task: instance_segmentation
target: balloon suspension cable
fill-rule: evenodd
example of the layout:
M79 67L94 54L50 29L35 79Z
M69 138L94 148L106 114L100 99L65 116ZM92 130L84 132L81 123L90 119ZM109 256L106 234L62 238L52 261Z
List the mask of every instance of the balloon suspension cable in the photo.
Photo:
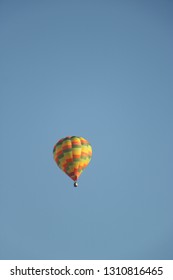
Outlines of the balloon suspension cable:
M74 187L78 187L78 184L76 180L74 183Z

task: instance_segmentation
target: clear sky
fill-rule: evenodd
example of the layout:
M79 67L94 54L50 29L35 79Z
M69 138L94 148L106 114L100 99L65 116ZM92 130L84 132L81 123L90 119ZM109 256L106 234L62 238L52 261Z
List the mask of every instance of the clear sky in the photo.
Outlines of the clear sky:
M173 259L173 100L173 2L168 0L113 0L36 0L24 1L0 0L0 66L1 70L0 97L0 236L0 259ZM73 188L73 181L58 168L53 159L53 146L59 139L69 135L83 136L91 143L93 150L93 157L88 167L79 178L79 188Z

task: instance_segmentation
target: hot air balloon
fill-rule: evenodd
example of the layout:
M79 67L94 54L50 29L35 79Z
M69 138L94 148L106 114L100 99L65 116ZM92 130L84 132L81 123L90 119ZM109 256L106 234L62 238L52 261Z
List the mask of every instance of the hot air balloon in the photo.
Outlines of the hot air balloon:
M92 156L92 148L90 144L87 140L82 137L74 136L67 136L67 137L60 139L55 145L53 151L54 159L57 164L61 170L65 172L74 182L74 187L77 187L78 185L77 181L79 177L85 168L86 168L90 161Z

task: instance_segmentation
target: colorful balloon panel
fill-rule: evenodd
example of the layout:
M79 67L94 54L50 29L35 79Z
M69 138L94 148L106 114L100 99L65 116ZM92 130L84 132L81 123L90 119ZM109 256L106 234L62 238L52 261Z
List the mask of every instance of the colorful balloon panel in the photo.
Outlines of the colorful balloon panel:
M73 136L69 136L59 140L55 145L53 151L54 159L57 164L62 171L64 171L72 180L77 181L79 177L85 168L86 168L90 161L92 156L92 148L90 144L87 140L82 137Z

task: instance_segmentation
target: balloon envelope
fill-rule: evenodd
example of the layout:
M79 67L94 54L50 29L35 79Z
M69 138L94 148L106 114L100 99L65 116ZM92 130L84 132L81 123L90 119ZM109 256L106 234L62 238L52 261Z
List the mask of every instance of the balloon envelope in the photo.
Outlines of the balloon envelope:
M55 145L53 151L54 159L57 164L61 170L65 172L72 180L77 181L79 177L85 168L86 168L90 161L92 156L92 148L90 144L87 140L82 137L74 136L69 136L59 140Z

